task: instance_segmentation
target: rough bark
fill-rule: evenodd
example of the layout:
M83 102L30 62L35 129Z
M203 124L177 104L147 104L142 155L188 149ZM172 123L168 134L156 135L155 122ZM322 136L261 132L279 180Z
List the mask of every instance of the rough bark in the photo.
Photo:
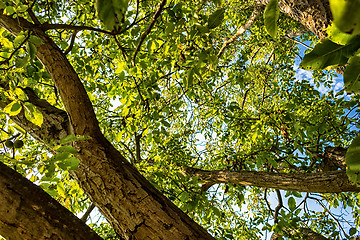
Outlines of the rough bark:
M42 113L43 117L43 123L41 127L37 126L26 119L23 109L18 115L10 117L13 121L28 132L33 137L37 140L48 143L51 142L57 143L59 139L60 139L70 134L70 125L67 114L66 112L53 106L46 101L37 97L33 90L29 88L23 89L27 96L29 102L36 106L38 110ZM5 101L0 101L0 109L2 109L12 101L8 99ZM7 88L7 85L0 85L0 87Z
M39 187L35 185L15 171L0 162L0 234L7 239L14 240L31 240L36 239L40 240L49 239L59 239L89 240L94 239L98 240L102 239L85 224L68 210L51 197Z
M344 170L312 173L278 173L268 172L246 171L239 171L219 170L209 171L193 168L187 168L185 174L196 176L201 180L211 184L220 183L229 183L261 187L278 189L292 191L323 193L355 192L360 191L360 188L350 183Z
M297 232L300 232L301 236L301 238L299 239L306 240L327 240L329 239L325 237L320 234L315 232L308 228L300 228ZM275 233L271 236L271 240L277 240L282 239L281 236L282 235L276 234ZM290 233L286 234L285 235L289 237L294 236L296 232L296 231L292 230L291 229Z
M126 239L213 239L210 235L165 197L153 186L130 164L124 158L105 138L101 133L92 105L78 76L62 52L40 27L32 24L21 18L17 19L1 14L0 19L0 25L16 36L22 30L29 30L42 40L43 44L37 46L37 57L43 64L51 76L60 94L70 121L70 134L90 136L91 140L75 142L74 145L78 152L77 156L81 162L78 169L75 173L77 181L106 218L112 225L117 233Z

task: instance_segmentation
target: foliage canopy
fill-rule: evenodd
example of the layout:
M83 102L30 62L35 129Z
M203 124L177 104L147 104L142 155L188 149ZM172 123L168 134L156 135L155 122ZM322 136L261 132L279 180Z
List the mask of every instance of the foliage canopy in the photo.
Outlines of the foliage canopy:
M329 38L317 44L317 36L305 31L301 24L280 11L278 1L271 0L265 8L256 1L168 1L126 1L122 0L102 1L13 1L1 0L0 5L2 15L25 19L44 31L65 55L79 77L94 108L99 125L106 139L161 192L217 239L259 239L274 232L290 239L300 239L304 227L332 239L348 239L358 233L356 229L360 227L360 195L356 192L338 192L302 193L298 191L281 191L242 182L236 183L216 180L196 174L199 169L211 172L217 170L236 172L256 172L276 174L311 174L324 172L324 158L333 148L347 149L358 133L358 95L347 95L344 89L330 90L338 80L336 72L322 69L348 64L344 76L348 92L359 92L359 29L343 27L345 13L339 13L334 25L328 28ZM40 139L13 120L21 114L37 128L42 126L45 120L40 107L29 100L32 92L59 109L67 109L49 72L35 56L45 43L33 32L25 29L15 35L2 27L0 31L0 99L0 140L4 145L8 141L23 141L24 146L3 145L0 160L42 187L50 195L76 214L84 212L92 203L68 172L75 171L81 161L77 157L78 151L71 143L90 140L90 136L76 135L63 136L59 142L49 139ZM358 137L351 147L353 153L346 158L347 163L354 163L348 172L355 183L359 183ZM314 70L310 79L296 73L303 49L299 42L315 46L302 60L301 67ZM115 233L107 223L93 223L94 230L107 239L115 239ZM344 165L336 165L331 171L345 169ZM337 213L345 209L350 213L345 217ZM244 31L233 39L244 25Z

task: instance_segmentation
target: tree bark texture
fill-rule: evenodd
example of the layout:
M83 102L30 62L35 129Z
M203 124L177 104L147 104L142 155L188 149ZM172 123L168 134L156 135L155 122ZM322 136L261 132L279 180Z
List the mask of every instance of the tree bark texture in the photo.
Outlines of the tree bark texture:
M105 139L100 130L92 105L78 76L63 53L45 33L41 28L21 18L16 19L0 14L0 25L16 36L21 31L28 30L41 39L43 44L37 46L37 57L43 64L51 76L59 92L68 116L70 133L73 134L91 137L91 140L75 142L74 146L78 152L77 156L81 161L78 169L75 173L77 181L105 217L112 225L115 231L125 239L213 239L210 234L197 224L165 197L152 185Z
M231 183L236 184L278 189L292 191L306 192L323 193L355 192L360 191L360 188L350 183L344 170L312 173L279 173L267 172L245 171L239 171L219 170L209 171L193 168L187 168L185 174L196 176L201 180L210 183Z
M0 162L0 234L7 239L12 240L32 240L36 239L41 240L49 239L56 240L61 240L65 239L74 240L98 240L102 239L82 221L51 197L39 187L34 184L12 169Z
M315 232L308 228L301 228L297 231L302 235L300 239L305 240L329 240L329 239ZM282 239L281 236L282 235L276 234L275 233L272 235L270 240L277 240ZM289 237L295 237L292 235L295 235L295 231L294 230L290 230L290 233L286 234L283 235Z

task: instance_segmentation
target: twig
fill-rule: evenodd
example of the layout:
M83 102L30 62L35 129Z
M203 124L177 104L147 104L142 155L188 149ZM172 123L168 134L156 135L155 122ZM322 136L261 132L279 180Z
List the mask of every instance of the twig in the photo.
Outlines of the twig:
M121 142L118 142L125 147L128 151L130 154L132 158L131 163L134 164L136 160L136 158L131 150L125 143Z
M285 39L286 38L295 42L302 45L307 48L309 49L313 49L313 48L305 44L300 41L299 41L294 38L289 37L291 36L285 35Z
M275 192L276 190L278 200L278 204L275 209L274 216L274 223L278 223L278 215L280 210L283 206L282 196L281 195L280 190L276 189Z
M27 9L27 13L28 13L30 17L36 25L41 25L41 24L37 18L36 17L33 11L31 10L34 5L36 2L35 0L32 5Z
M76 29L72 35L71 40L69 47L64 51L64 54L67 55L72 49L75 41L76 35L78 31Z
M142 44L146 37L150 32L155 23L155 22L160 15L164 6L165 6L166 2L166 0L162 0L162 1L159 5L157 10L154 15L148 27L145 32L141 35L137 46L132 59L132 65L135 66L135 62L136 56L140 49Z
M96 28L88 26L82 26L63 24L53 24L45 23L41 25L41 29L45 30L43 31L54 29L59 29L74 30L79 31L88 30L102 33L110 35L114 35L114 33L101 29Z
M238 31L228 40L224 43L217 55L218 58L220 58L226 47L232 43L242 34L246 31L252 26L256 19L260 14L262 7L260 4L256 4L254 8L254 10L252 14L246 23L238 29Z
M136 163L140 163L142 161L141 156L141 149L140 142L142 135L142 133L138 135L135 131L135 146L136 156L136 160L135 158Z
M29 39L31 35L32 34L28 33L25 39L21 42L19 46L15 48L13 52L12 52L8 58L2 61L0 61L0 65L9 63L11 59L15 54L18 50L20 50L23 46Z
M91 203L91 204L85 213L81 218L82 221L85 222L86 222L90 214L95 207L94 203Z

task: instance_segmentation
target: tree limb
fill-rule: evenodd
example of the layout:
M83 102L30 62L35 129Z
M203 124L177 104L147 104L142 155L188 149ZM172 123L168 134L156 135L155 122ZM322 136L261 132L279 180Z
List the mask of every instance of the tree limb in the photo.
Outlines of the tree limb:
M95 207L94 203L91 203L91 204L84 214L81 218L81 221L86 222L89 217L90 213L92 212Z
M0 162L0 234L7 239L22 239L26 240L39 239L72 239L87 240L92 239L100 240L102 239L83 222L68 210L51 197L39 187L34 184L12 169Z
M213 184L228 183L261 187L278 189L292 191L308 192L327 193L352 192L360 191L360 188L350 183L344 170L338 171L321 172L311 173L276 173L268 172L246 171L241 171L219 170L210 171L187 167L184 173L185 175L196 176L202 181Z
M226 48L227 47L237 39L237 38L251 27L259 15L260 15L262 7L260 4L256 4L254 8L253 12L250 17L244 25L240 27L234 35L229 39L225 42L219 51L217 55L218 58L220 58Z

